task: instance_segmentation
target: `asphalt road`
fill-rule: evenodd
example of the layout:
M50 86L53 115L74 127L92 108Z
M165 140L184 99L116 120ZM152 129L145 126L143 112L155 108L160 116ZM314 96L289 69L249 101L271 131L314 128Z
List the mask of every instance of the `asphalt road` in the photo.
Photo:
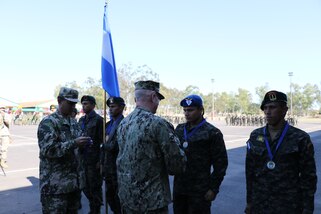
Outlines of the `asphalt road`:
M39 174L38 170L39 160L38 155L39 151L36 136L37 126L32 125L28 126L12 126L11 131L14 143L10 145L8 153L8 162L9 168L5 170L6 177L0 169L0 214L19 214L26 213L34 214L41 213L41 206L39 198ZM245 151L245 143L250 133L255 127L231 127L225 126L223 121L217 121L213 122L223 132L228 151L229 165L226 176L222 184L219 194L216 199L212 204L212 213L221 214L242 214L245 206L245 177L244 173ZM315 146L318 177L321 178L321 122L303 122L299 123L298 127L310 133ZM321 213L321 185L319 181L315 204L315 214ZM88 213L88 204L86 198L82 197L83 208L78 213ZM172 213L172 208L170 205L170 213ZM101 212L104 213L103 207Z

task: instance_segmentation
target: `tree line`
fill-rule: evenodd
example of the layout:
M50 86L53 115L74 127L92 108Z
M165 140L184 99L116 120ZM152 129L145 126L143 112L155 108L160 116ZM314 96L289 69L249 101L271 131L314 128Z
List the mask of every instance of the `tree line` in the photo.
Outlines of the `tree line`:
M161 115L182 115L182 110L179 104L184 97L191 94L197 94L203 97L205 112L209 118L211 116L214 109L214 116L223 116L230 113L235 114L246 114L253 115L261 113L260 107L260 103L253 102L253 95L247 89L239 88L237 92L220 92L204 94L200 92L199 87L192 85L187 86L184 90L179 90L175 88L170 88L161 83L161 93L167 98L161 101L157 113ZM293 115L300 116L314 116L321 113L321 92L319 86L308 83L301 87L299 84L291 83L292 91L292 97L290 92L287 92L288 99L289 113L291 113L290 109L291 97L292 99L292 107ZM134 98L134 83L139 80L150 80L159 81L159 75L146 65L135 67L130 63L121 66L118 70L118 78L120 89L120 93L126 102L127 110L130 111L135 107ZM88 76L84 83L80 84L75 81L65 83L57 86L54 92L54 96L57 97L60 87L63 86L70 87L78 90L81 96L86 94L93 95L96 99L98 109L103 109L104 93L101 80L96 80ZM260 101L263 100L265 93L270 90L269 85L265 84L264 86L259 86L255 88L255 92Z

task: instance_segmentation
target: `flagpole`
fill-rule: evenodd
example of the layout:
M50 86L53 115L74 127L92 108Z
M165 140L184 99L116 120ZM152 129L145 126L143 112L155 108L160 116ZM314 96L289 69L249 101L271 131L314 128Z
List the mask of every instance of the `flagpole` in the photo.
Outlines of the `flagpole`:
M103 122L104 120L103 125L103 143L105 143L106 137L106 120L107 122L106 115L106 92L107 91L103 90L104 94L104 100L103 107L104 105L103 111L104 109L103 113L104 111L103 119L104 117ZM104 192L105 198L105 213L108 214L108 207L106 189L107 189L106 182L104 182L105 184ZM104 156L105 154L104 155L105 150L102 150ZM104 163L102 163L102 167L104 167Z

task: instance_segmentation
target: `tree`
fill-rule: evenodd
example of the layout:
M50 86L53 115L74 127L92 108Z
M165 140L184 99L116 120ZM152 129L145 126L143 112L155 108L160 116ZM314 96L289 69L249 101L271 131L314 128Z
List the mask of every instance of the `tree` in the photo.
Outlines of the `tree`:
M146 65L139 66L135 68L134 69L132 63L122 64L121 66L118 70L118 77L120 88L121 95L125 100L128 112L129 111L131 111L134 107L135 106L134 99L134 83L141 80L148 80L159 81L159 77L157 73L154 73L152 69Z
M118 78L121 95L125 100L127 108L127 113L131 112L135 106L134 97L134 82L141 80L148 80L159 81L159 75L146 65L135 67L130 63L122 65L118 70ZM175 88L170 88L161 83L161 92L165 97L167 99L161 101L158 110L158 114L163 115L182 115L182 111L180 105L180 101L185 97L191 94L196 94L202 96L206 117L212 114L212 93L202 94L197 86L191 85L187 86L184 90L179 90ZM260 103L253 103L252 98L252 94L246 89L239 88L237 94L233 92L227 93L228 92L216 93L214 94L215 102L215 112L218 114L233 113L260 114ZM294 114L299 115L305 115L314 113L316 108L320 109L321 99L321 93L319 88L317 85L307 84L302 87L297 84L292 84L292 101ZM76 81L59 84L54 91L55 97L57 97L61 86L73 88L79 91L79 97L85 95L93 95L96 99L97 105L97 109L103 109L104 105L103 101L104 91L101 86L101 80L97 81L90 77L88 77L86 81L79 85ZM255 92L258 96L260 100L263 100L264 96L269 89L269 85L267 83L263 86L259 86L255 88ZM288 93L288 106L291 102L291 94Z
M200 94L199 89L197 86L190 85L188 86L187 86L183 92L183 97L185 97L192 94Z
M264 86L260 86L255 88L256 95L258 95L260 101L261 101L263 100L266 93L270 90L269 87L268 83L267 82Z
M248 90L239 88L238 91L237 100L241 108L241 113L248 113L249 107L252 102L252 96L250 92Z

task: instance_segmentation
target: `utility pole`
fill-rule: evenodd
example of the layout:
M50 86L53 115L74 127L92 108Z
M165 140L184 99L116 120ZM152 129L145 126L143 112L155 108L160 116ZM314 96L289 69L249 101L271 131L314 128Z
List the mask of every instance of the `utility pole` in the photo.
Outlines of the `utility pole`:
M293 104L291 103L293 103L292 99L293 101L292 86L292 80L293 72L289 72L288 74L290 78L290 99L291 99L290 103L290 107L291 117L293 117Z

